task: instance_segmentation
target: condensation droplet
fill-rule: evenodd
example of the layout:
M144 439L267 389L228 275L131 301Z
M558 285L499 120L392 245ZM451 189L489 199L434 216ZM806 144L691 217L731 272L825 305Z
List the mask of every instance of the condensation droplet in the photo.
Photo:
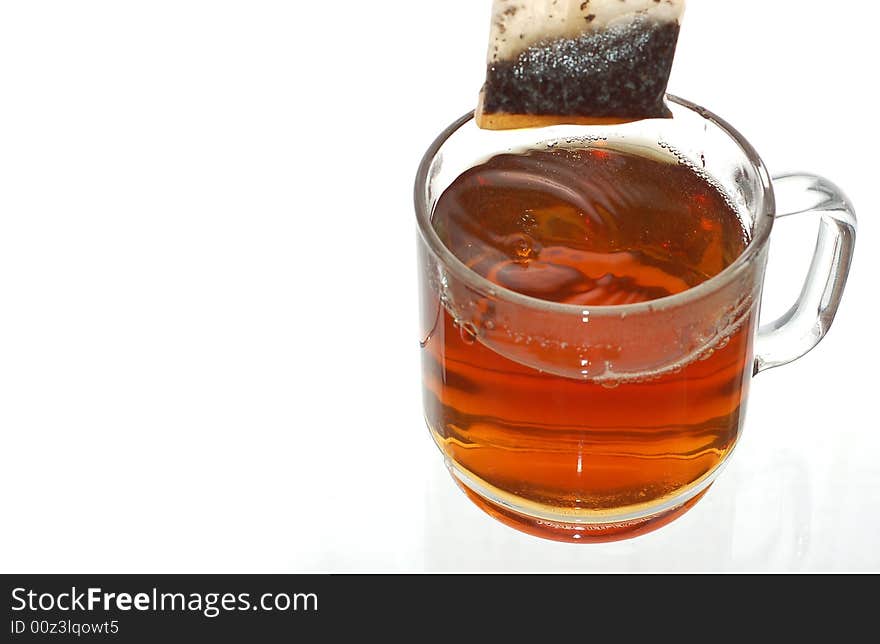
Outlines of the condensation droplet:
M489 319L490 320L485 320L483 324L484 328L485 328L490 331L494 330L496 328L496 324L493 320Z

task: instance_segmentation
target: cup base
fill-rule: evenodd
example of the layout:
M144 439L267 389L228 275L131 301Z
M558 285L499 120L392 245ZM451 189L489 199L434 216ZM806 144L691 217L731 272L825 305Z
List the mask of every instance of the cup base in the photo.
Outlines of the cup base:
M595 521L581 522L562 516L558 520L534 516L493 500L473 487L466 476L460 476L453 464L448 463L450 473L458 485L475 505L495 519L508 526L526 534L550 540L567 543L605 543L626 540L652 532L670 523L684 514L700 501L711 486L711 480L693 495L688 497L680 504L649 515L631 519L604 523Z

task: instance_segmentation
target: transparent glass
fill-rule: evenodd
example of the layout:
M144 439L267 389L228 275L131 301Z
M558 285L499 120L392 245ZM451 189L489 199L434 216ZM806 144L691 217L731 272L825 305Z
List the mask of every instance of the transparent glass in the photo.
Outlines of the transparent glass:
M664 525L694 505L720 473L741 432L751 378L756 372L791 362L817 345L829 328L843 293L855 243L856 222L853 208L838 188L822 178L807 175L785 176L772 181L753 147L723 119L680 98L668 97L674 118L608 126L565 126L505 131L481 131L468 114L451 125L429 148L419 169L415 189L421 292L421 329L425 414L431 433L456 481L476 504L493 516L521 530L552 539L584 542L628 538ZM726 194L752 239L742 255L719 275L683 293L644 303L616 306L583 307L540 300L502 288L468 269L444 246L430 223L437 199L462 172L499 154L551 145L609 146L692 166ZM775 217L810 213L822 218L815 255L800 298L785 316L759 328L759 309L770 235Z

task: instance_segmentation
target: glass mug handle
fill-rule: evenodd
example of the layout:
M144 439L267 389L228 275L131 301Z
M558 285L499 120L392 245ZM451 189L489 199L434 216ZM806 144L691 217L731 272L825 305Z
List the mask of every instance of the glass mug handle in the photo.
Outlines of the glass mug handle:
M805 174L791 174L774 177L773 184L777 205L777 217L797 215L818 215L821 219L816 247L811 265L800 297L790 310L780 318L761 327L758 333L756 347L755 373L790 363L812 350L824 337L831 326L840 303L850 269L856 238L857 220L852 204L841 190L831 182L821 177Z

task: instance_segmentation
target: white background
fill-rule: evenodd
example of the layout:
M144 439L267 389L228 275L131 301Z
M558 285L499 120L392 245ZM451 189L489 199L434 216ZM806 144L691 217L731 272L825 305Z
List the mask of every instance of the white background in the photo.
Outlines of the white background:
M746 433L729 469L694 511L658 533L615 545L572 546L535 540L497 524L468 503L449 478L421 420L411 184L421 153L444 126L474 105L483 79L489 0L351 2L32 0L0 5L0 572L149 572L759 570L880 570L880 429L877 417L878 148L876 79L878 11L871 2L759 1L691 1L670 89L727 117L755 144L773 171L807 169L827 175L848 189L862 220L851 282L835 327L820 348L799 362L756 378ZM766 311L779 314L794 300L812 248L811 222L781 222L775 233Z

